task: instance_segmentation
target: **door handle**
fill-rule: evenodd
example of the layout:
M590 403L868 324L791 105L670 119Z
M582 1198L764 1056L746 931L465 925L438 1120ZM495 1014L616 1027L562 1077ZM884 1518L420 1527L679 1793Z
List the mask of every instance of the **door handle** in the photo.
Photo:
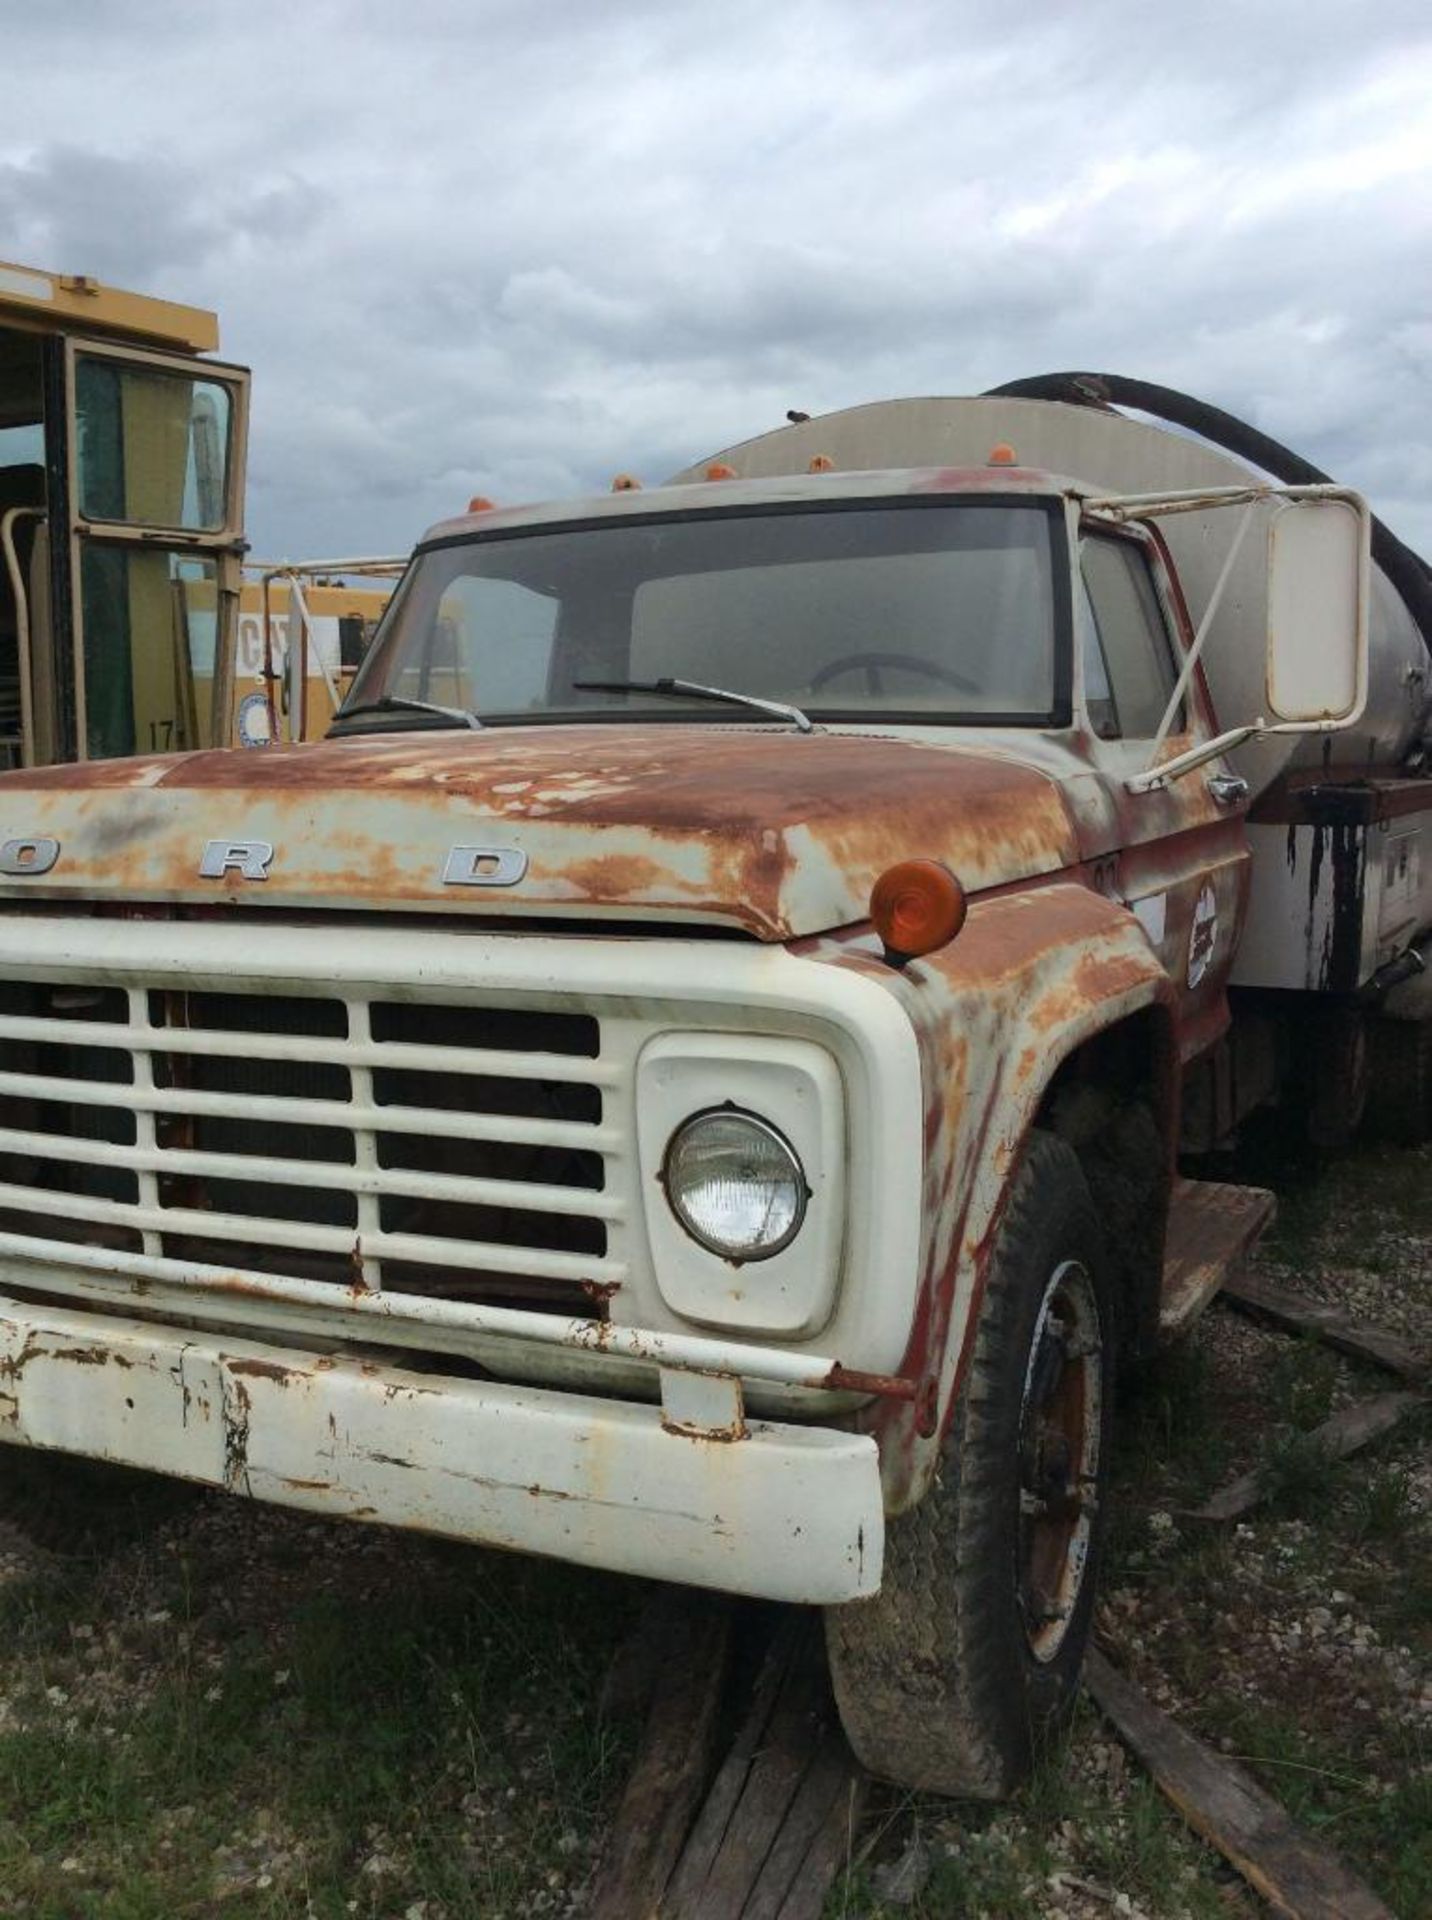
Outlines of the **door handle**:
M1208 791L1217 804L1224 807L1236 806L1246 800L1250 791L1249 783L1243 776L1215 774L1209 776L1206 783Z

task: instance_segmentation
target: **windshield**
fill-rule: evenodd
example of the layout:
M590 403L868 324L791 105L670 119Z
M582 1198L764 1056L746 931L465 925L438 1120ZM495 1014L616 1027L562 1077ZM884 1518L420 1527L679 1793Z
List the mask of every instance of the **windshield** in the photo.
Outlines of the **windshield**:
M1048 506L902 499L890 504L613 519L538 532L481 535L421 552L403 583L346 704L371 708L386 698L471 710L487 723L545 719L713 719L713 706L681 696L654 699L650 691L582 690L581 681L687 680L797 706L816 718L1051 723L1057 719L1054 514ZM413 726L416 717L390 710L349 724Z

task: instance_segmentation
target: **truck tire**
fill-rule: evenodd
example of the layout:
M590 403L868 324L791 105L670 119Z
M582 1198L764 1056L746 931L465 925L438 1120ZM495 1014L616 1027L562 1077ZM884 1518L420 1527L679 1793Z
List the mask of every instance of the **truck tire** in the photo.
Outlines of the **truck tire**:
M889 1523L882 1589L875 1598L826 1611L827 1643L835 1692L850 1745L870 1771L907 1789L982 1799L1005 1798L1027 1773L1039 1741L1073 1703L1090 1628L1104 1525L1115 1364L1114 1303L1100 1224L1079 1162L1067 1142L1037 1131L1029 1139L996 1241L968 1374L952 1411L937 1476L919 1507Z
M103 1462L7 1444L0 1448L0 1520L14 1527L33 1544L56 1554L96 1552L143 1537L196 1501L202 1490L188 1483Z

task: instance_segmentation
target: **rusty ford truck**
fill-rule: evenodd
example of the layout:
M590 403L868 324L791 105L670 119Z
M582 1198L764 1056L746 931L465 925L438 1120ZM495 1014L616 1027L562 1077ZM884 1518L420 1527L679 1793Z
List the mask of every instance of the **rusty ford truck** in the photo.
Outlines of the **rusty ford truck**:
M804 421L732 449L662 487L455 518L422 541L326 742L19 770L0 781L0 1436L5 1487L39 1477L55 1509L137 1469L290 1506L825 1609L833 1683L853 1746L874 1771L907 1785L989 1796L1007 1791L1076 1685L1097 1583L1116 1373L1199 1308L1262 1225L1266 1196L1179 1178L1179 1153L1216 1149L1253 1108L1279 1102L1329 1138L1370 1103L1414 1135L1427 1121L1425 946L1432 921L1425 572L1346 488L1125 414L1107 378L971 399L894 402Z

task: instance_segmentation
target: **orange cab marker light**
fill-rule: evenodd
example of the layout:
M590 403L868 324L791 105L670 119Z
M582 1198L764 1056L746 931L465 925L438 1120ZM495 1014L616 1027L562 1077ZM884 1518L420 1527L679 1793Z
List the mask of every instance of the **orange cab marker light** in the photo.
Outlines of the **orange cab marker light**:
M963 886L947 867L937 861L917 858L899 862L885 871L875 882L870 899L871 920L883 943L886 963L899 968L910 960L944 947L958 935L966 919L967 903Z
M709 464L705 470L705 478L709 481L718 481L731 480L737 477L735 469L723 462Z
M1018 464L1016 452L1010 444L1001 442L991 447L987 461L989 466L1014 466Z
M834 461L830 456L823 454L817 454L811 458L808 467L808 473L825 473L834 471Z
M623 472L616 475L611 482L611 492L616 493L641 490L642 482L632 474Z
M468 513L477 513L494 510L495 504L492 500L484 496L475 496L470 499L467 508Z

